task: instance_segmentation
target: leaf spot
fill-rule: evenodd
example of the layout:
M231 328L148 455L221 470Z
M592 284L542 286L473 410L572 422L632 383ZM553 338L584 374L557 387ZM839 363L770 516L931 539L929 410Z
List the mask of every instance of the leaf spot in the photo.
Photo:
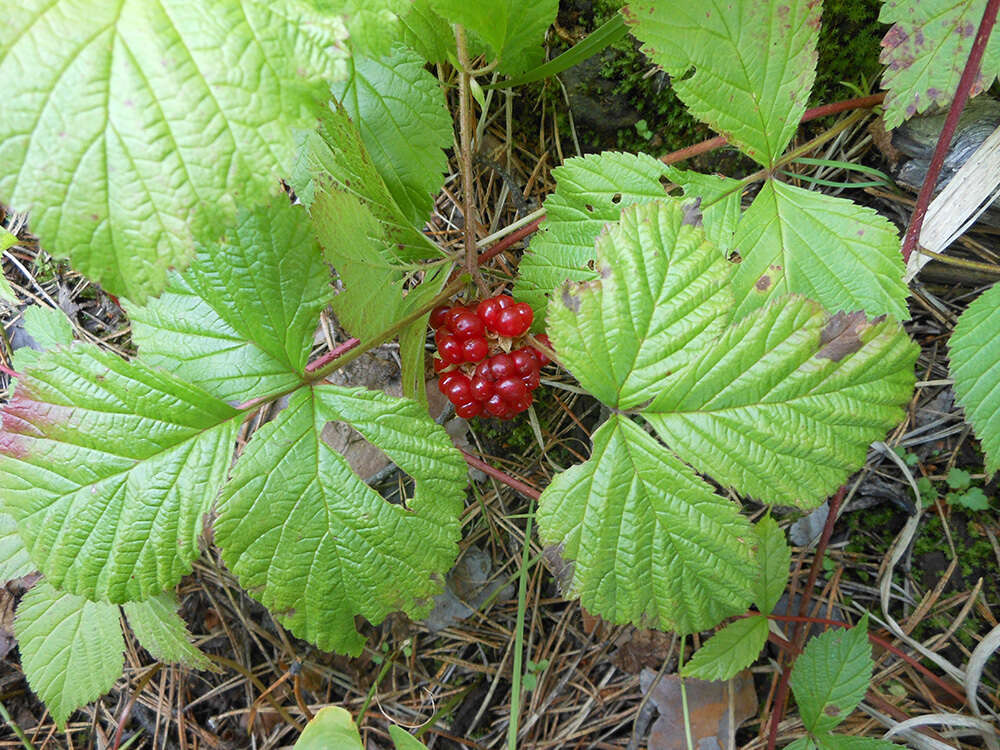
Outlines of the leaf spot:
M863 344L860 337L861 332L869 325L864 311L856 311L849 313L841 311L831 317L829 321L820 334L820 348L815 357L839 361L860 350Z
M838 716L841 714L841 710L838 706L832 705L828 705L824 708L824 712L829 716Z
M682 225L688 225L698 227L702 225L702 213L700 210L701 196L694 198L694 201L683 205L682 209L684 214Z
M769 275L764 275L758 279L758 280L755 284L756 289L761 292L766 292L770 288L772 281Z
M561 295L562 301L565 307L575 313L579 313L580 304L579 299L573 296L570 292L568 288L564 288Z

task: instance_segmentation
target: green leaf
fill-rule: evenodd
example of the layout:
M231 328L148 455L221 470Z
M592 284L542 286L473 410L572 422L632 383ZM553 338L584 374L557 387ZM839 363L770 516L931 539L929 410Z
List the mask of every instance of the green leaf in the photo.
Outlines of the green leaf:
M734 247L734 237L741 213L741 204L742 184L737 180L719 175L705 175L697 172L680 169L670 166L666 173L670 180L683 188L685 197L698 200L698 207L702 214L703 227L707 239L722 252L728 254Z
M546 31L555 19L559 0L533 0L529 3L518 0L479 0L472 2L465 0L431 0L432 8L451 23L463 25L489 46L491 59L499 58L498 70L507 75L517 75L541 63L544 57L543 42Z
M89 601L81 597L57 590L43 580L25 594L17 608L14 625L23 669L32 690L45 704L60 730L65 731L66 721L72 712L109 691L121 675L124 664L124 643L120 623L118 607L107 603Z
M130 627L141 645L157 660L168 663L180 663L195 669L205 670L213 669L213 665L206 655L191 643L191 636L184 622L178 614L178 601L173 592L165 591L141 602L127 602L123 606Z
M760 519L755 526L757 547L756 557L761 570L761 576L754 584L754 602L763 614L771 614L787 585L791 560L791 551L786 541L784 533L773 518L769 515Z
M736 620L714 634L693 656L684 666L681 675L708 681L723 681L731 679L758 659L766 642L769 629L767 618L762 615L754 615Z
M890 0L882 4L879 22L893 25L883 38L880 62L888 66L881 84L888 92L883 103L886 128L892 129L915 114L924 112L934 104L947 107L951 104L986 6L986 0ZM973 92L988 90L1000 72L1000 35L990 35Z
M980 487L973 487L958 495L954 501L965 508L970 510L981 511L988 510L990 506L990 500Z
M394 743L396 750L426 750L426 746L403 729L395 725L390 725L389 730L389 734Z
M864 462L868 446L901 420L915 381L913 367L919 350L896 322L889 319L868 320L862 312L831 316L814 302L795 296L778 299L741 320L673 377L643 414L681 459L702 468L721 483L765 502L810 508L816 506Z
M422 226L427 220L433 205L433 198L440 191L448 165L443 149L451 148L454 138L451 120L440 85L424 68L424 60L418 55L397 45L387 56L377 59L356 55L351 58L351 73L347 80L333 83L332 93L357 126L366 150L395 202L413 225Z
M828 731L844 721L864 697L872 677L873 663L867 636L868 618L866 614L854 628L829 630L810 641L794 664L789 683L796 700L805 728L814 734Z
M17 530L17 526L13 517L2 510L3 506L0 502L0 586L11 580L28 575L34 571L35 567L30 558L22 540Z
M325 109L320 113L318 130L299 132L298 156L291 181L300 200L310 209L318 191L341 191L355 196L361 204L367 208L380 226L378 236L372 238L387 243L395 257L404 260L417 260L440 256L441 252L410 219L397 203L365 147L361 134L344 109L334 102L332 109ZM426 219L420 219L421 227Z
M340 13L347 28L351 50L354 55L365 54L373 56L379 56L387 53L393 42L401 33L399 25L399 16L407 10L409 0L332 0L330 5Z
M660 179L667 174L666 166L646 154L604 153L571 158L551 172L557 188L544 202L546 218L519 264L519 277L515 284L514 295L517 299L532 304L537 322L543 320L547 303L547 295L567 280L582 281L596 278L596 274L587 264L595 258L595 239L605 223L618 220L623 207L662 198L666 193Z
M572 572L566 595L580 597L583 607L614 623L630 622L647 627L690 633L710 627L725 617L746 610L756 572L749 548L750 527L732 502L715 494L712 488L626 416L613 415L594 433L591 459L557 475L542 494L537 514L540 538L545 545L556 545L560 556L572 562Z
M278 177L288 172L294 152L290 127L307 124L327 91L324 79L335 74L342 60L343 24L300 0L227 0L223 2L108 0L88 3L85 12L70 0L29 0L10 6L0 47L0 79L6 81L4 115L0 120L0 193L8 203L32 210L32 228L55 254L72 257L73 266L111 291L141 303L164 288L168 269L184 267L194 251L193 239L232 217L236 199L276 192Z
M784 750L817 750L817 746L811 737L807 736L805 737L801 737L785 747Z
M6 302L10 304L18 304L18 298L4 275L0 272L0 301ZM18 238L13 234L0 226L0 253L17 244Z
M73 340L73 326L61 310L40 305L32 305L24 309L22 313L24 328L42 349L46 350L61 346L69 346ZM12 354L13 366L16 371L22 371L36 362L42 353L29 347L21 347Z
M970 487L971 477L970 473L962 469L956 467L951 469L946 479L947 486L952 489L964 489Z
M135 361L130 363L90 345L81 344L45 354L19 381L13 397L3 408L3 430L0 434L0 490L6 511L13 515L32 559L50 582L71 593L116 602L144 599L176 584L199 554L198 542L203 520L222 484L231 459L234 439L243 415L194 385Z
M679 98L687 105L691 114L703 120L756 161L766 166L772 165L791 140L803 115L815 75L816 47L820 23L821 4L812 0L791 0L781 3L740 0L733 2L686 0L664 3L653 0L633 0L623 11L636 36L643 44L642 51L666 71Z
M971 423L986 455L986 473L993 474L1000 466L1000 283L992 287L976 299L959 318L949 342L950 368L958 401L964 408L967 420Z
M772 298L790 293L802 294L817 301L830 310L864 310L872 315L887 314L901 320L909 318L906 303L908 288L902 281L904 270L897 231L890 222L870 208L860 206L847 199L828 195L769 180L764 185L738 224L734 243L743 258L733 282L738 304L736 319L765 304Z
M241 402L291 389L301 382L320 313L333 294L326 265L310 232L305 212L282 199L251 211L241 210L236 223L219 242L201 246L190 268L183 274L172 273L167 291L143 307L127 305L141 361L167 370L223 400Z
M447 62L450 56L453 60L456 56L455 38L450 24L433 10L431 6L432 0L413 0L409 10L400 18L403 42L418 53L427 62L436 63Z
M648 400L662 389L664 378L677 371L722 332L725 316L732 304L729 286L732 265L704 237L704 232L696 226L700 215L677 199L666 199L625 208L620 223L611 226L597 238L598 280L567 285L549 306L548 332L563 363L589 392L607 404L625 410Z
M830 733L816 733L815 738L815 747L819 750L900 750L901 746L886 740L846 735L838 735Z
M226 562L250 594L274 612L294 633L324 649L359 654L365 642L353 625L357 613L378 624L389 612L402 609L418 620L428 609L457 553L466 465L446 434L414 401L392 398L380 392L324 386L300 390L276 419L260 428L240 458L219 503L214 535ZM415 481L415 491L405 506L390 504L355 475L343 457L318 438L325 423L332 420L345 421L382 450Z
M294 746L294 750L328 750L333 747L339 750L364 750L359 732L349 712L339 706L327 706L319 711L308 723Z

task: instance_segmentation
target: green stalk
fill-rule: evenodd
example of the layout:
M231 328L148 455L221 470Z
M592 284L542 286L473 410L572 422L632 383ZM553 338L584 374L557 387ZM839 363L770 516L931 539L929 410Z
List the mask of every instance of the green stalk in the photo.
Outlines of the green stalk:
M26 750L35 750L34 745L28 739L21 728L15 723L5 707L2 701L0 701L0 718L2 718L22 743Z
M529 502L529 513L527 518L521 568L519 575L518 604L512 672L511 702L507 736L507 750L517 750L517 739L521 698L524 641L524 626L526 607L526 594L528 574L531 565L530 556L530 543L534 510L534 499Z
M688 750L695 750L695 745L693 739L690 718L685 679L681 676L683 669L686 636L681 636L677 671L679 676L685 732L686 742Z

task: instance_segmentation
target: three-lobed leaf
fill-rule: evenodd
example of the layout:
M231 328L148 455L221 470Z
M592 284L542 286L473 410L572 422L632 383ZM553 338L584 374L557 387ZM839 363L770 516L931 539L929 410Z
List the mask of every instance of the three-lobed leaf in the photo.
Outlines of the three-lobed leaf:
M642 51L669 74L676 93L694 115L725 136L758 163L772 165L790 141L804 112L815 74L821 5L811 0L793 0L777 3L742 0L736 2L681 0L665 4L654 0L633 0L624 12L635 36L643 43Z
M989 474L1000 468L1000 283L980 295L959 318L949 342L950 368L958 401L965 408L966 415L982 445L986 457L985 466Z
M594 241L605 223L619 220L623 207L664 197L665 191L660 179L667 174L666 166L647 154L605 153L569 158L552 172L557 188L545 201L546 218L519 264L519 275L513 292L517 299L532 304L538 322L544 318L548 294L568 280L581 281L596 278L596 272L587 265L595 258Z
M102 602L96 602L58 590L45 581L41 581L25 594L17 608L14 624L22 666L31 689L43 700L60 730L65 730L66 720L73 711L107 692L121 675L124 664L124 643L117 606Z
M146 598L175 585L198 555L203 515L208 511L225 478L242 414L197 386L137 361L128 362L90 345L80 344L46 353L19 379L14 395L2 410L3 431L0 435L0 484L5 510L14 517L32 560L51 583L73 594L119 602Z
M29 0L10 6L0 44L0 78L9 82L0 129L0 193L8 203L32 211L32 228L55 254L71 257L74 267L115 293L141 303L165 287L168 269L184 267L194 251L194 237L201 237L234 213L235 201L276 191L278 178L291 167L294 151L290 127L306 124L327 90L323 79L337 74L343 27L338 18L299 0L232 0L210 3L135 0L87 2L85 10L70 0Z
M376 624L391 612L401 609L417 616L428 609L456 555L466 466L448 437L415 402L390 397L380 392L323 385L295 392L288 407L256 433L239 460L219 501L214 535L227 564L251 595L273 611L293 632L325 649L358 654L365 641L355 630L354 617L359 614ZM344 457L318 438L325 423L334 420L347 423L385 452L415 483L413 494L403 506L389 503L353 472Z
M796 660L792 670L789 682L806 729L813 734L825 733L844 721L860 702L867 691L872 676L873 664L867 633L868 618L866 614L854 628L830 630L811 640Z
M770 179L764 185L737 225L734 243L743 258L732 282L738 305L735 318L741 317L778 296L791 293L803 294L832 310L864 310L872 315L888 314L900 320L908 318L906 302L909 290L902 280L904 269L900 254L898 233L892 224L873 210L841 197L829 196Z
M892 129L913 115L924 112L933 105L947 107L951 103L987 4L986 0L887 0L882 4L879 19L882 23L893 24L884 37L880 62L887 65L882 84L888 91L883 103L886 128ZM1000 35L993 34L987 43L973 93L988 89L1000 72Z
M731 501L722 497L627 416L612 415L592 436L593 447L590 459L557 475L541 495L537 515L540 539L572 563L572 573L564 594L580 597L583 606L610 621L640 623L645 626L691 633L709 627L726 617L746 609L755 572L748 540L752 530Z
M281 199L252 210L241 210L236 222L219 241L202 245L186 273L171 273L166 292L144 306L128 305L134 336L142 361L171 371L187 382L200 386L221 400L241 402L291 389L301 382L320 313L333 294L326 265L309 229L304 211Z

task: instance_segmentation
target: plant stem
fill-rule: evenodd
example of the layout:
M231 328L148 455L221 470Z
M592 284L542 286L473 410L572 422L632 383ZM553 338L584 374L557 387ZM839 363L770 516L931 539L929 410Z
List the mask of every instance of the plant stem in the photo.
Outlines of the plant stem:
M686 684L684 678L680 676L680 688L682 703L682 711L684 719L684 723L686 744L688 750L695 750L690 719L690 715L686 689ZM682 672L684 663L684 654L686 642L686 635L683 635L680 642L677 671L679 676Z
M409 325L425 315L438 305L447 300L467 284L469 278L464 273L450 283L428 303L407 315L379 334L375 336L368 342L356 346L318 368L308 375L305 379L308 384L323 381L329 374L342 367L384 342L393 338ZM296 390L298 386L288 391Z
M465 29L458 23L455 27L456 47L460 67L459 76L459 120L460 144L459 163L463 197L463 205L465 260L466 270L477 285L482 297L487 297L490 293L479 271L475 232L478 224L478 218L475 206L472 167L473 156L472 149L472 122L471 83L472 79L471 66L468 56Z
M956 92L940 135L905 235L901 250L904 263L908 262L911 254L917 246L920 233L943 162L958 124L959 119L980 69L980 65L986 45L1000 9L1000 0L988 0L982 19L957 87Z
M22 730L13 720L2 701L0 701L0 716L11 729L21 742L26 750L35 750L34 746L29 740Z
M534 508L534 498L529 503L529 511L526 523L521 565L519 573L518 604L515 633L515 639L512 672L511 701L507 735L507 750L517 750L517 738L521 697L521 689L523 662L524 634L524 626L526 607L526 593L528 574L530 567L530 546Z
M478 469L531 499L536 501L540 496L540 492L527 484L516 479L496 468L470 453L460 449L467 464L472 467Z

